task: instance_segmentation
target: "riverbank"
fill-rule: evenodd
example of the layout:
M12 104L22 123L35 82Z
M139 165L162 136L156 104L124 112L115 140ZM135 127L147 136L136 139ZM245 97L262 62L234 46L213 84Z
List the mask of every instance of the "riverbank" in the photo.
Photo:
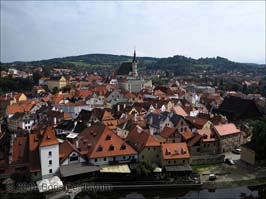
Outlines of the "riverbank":
M245 186L260 186L265 185L266 187L266 178L261 178L259 179L254 179L235 181L213 181L205 182L203 183L201 188L206 189L216 189L229 188Z

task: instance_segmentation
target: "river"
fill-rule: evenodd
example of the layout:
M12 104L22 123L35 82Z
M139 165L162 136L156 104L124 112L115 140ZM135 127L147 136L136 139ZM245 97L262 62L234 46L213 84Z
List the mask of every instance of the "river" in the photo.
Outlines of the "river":
M174 189L149 190L133 191L120 191L102 192L98 192L93 194L83 193L77 195L75 199L89 199L93 198L100 199L154 199L266 199L266 186L247 187L228 188L212 190L202 189L196 190Z

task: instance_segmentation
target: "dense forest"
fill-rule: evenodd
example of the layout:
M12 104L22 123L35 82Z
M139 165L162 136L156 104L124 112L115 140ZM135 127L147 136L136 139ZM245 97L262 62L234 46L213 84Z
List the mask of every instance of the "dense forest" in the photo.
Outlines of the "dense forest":
M151 69L162 69L171 71L175 73L176 74L189 74L193 72L204 71L204 70L209 71L217 72L236 71L243 71L247 72L251 71L257 67L260 67L261 65L254 64L240 63L234 62L222 57L210 58L203 58L195 59L188 57L176 55L176 56L165 58L161 58L154 64L148 67Z
M143 57L137 57L139 64L139 68L168 70L173 72L176 74L189 74L192 72L203 71L203 70L220 72L224 72L229 70L238 71L248 71L252 70L257 67L261 67L261 65L254 64L240 63L234 62L222 57L193 59L193 58L177 55L176 56L165 58ZM88 55L71 56L67 57L36 61L26 62L1 63L1 66L5 68L11 65L16 68L23 67L40 66L49 68L56 67L64 67L83 70L90 70L102 68L114 69L120 66L121 63L126 62L132 61L132 57L123 55L99 54L86 54Z

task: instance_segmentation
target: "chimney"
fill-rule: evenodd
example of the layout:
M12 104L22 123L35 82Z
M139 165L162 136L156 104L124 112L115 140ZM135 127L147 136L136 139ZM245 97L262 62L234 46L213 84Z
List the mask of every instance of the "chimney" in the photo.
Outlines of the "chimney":
M120 104L118 104L117 107L117 112L120 112Z
M77 149L79 149L79 138L78 138L75 143Z
M57 123L57 118L55 117L54 116L53 121L54 125L58 124Z

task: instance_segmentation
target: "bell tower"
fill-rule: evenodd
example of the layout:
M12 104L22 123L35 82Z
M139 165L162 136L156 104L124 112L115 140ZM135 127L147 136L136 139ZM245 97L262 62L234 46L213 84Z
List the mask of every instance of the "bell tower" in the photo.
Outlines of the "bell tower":
M134 78L135 76L135 79L138 75L137 66L136 54L136 50L134 48L134 56L132 62L132 74Z

